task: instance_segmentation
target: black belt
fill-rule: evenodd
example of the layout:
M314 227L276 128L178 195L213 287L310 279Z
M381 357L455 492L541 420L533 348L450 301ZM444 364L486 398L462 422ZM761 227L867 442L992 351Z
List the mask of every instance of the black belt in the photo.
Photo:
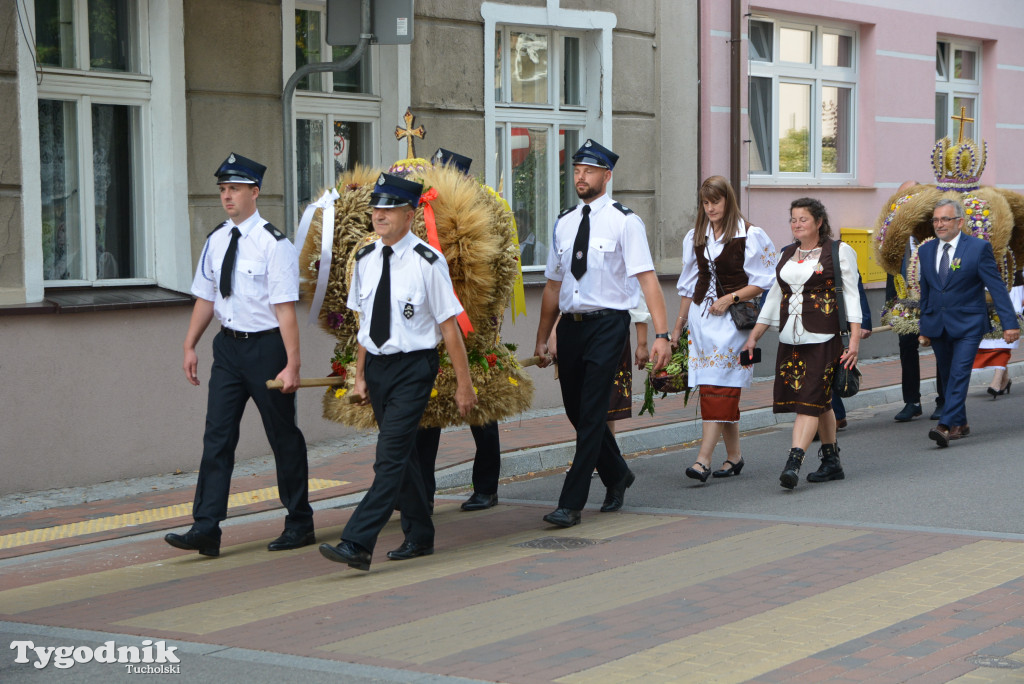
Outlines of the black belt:
M248 332L238 331L222 326L221 332L227 336L237 339L253 339L268 335L280 334L280 329L276 328L254 332Z
M561 316L565 319L579 322L598 318L609 315L616 314L627 313L621 310L611 309L601 309L597 310L578 313L572 313L562 312Z

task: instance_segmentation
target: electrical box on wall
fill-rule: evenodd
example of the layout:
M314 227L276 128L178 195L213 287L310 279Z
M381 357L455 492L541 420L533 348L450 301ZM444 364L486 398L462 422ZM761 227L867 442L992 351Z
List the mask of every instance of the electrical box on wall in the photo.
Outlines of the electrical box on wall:
M372 42L384 45L411 44L413 39L414 9L414 0L370 0ZM356 45L359 41L362 0L327 0L327 33L326 37L328 45Z

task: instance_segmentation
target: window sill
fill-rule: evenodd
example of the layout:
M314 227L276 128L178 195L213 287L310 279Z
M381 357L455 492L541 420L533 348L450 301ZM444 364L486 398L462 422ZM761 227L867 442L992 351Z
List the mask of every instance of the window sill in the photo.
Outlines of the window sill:
M878 189L873 186L868 186L852 184L837 184L822 182L815 183L801 182L779 182L775 183L750 183L745 187L750 190L780 190L791 191L795 189L804 190L852 191L874 191Z
M50 289L45 293L43 302L38 303L0 306L0 316L48 313L66 314L73 313L86 313L130 309L156 308L174 306L189 306L195 300L189 295L154 286L138 286L136 287L110 288Z

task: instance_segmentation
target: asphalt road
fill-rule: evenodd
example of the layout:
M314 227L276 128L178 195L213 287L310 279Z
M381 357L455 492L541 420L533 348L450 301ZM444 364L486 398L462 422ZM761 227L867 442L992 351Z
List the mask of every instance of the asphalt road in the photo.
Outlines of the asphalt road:
M626 495L626 508L664 509L679 512L748 516L874 526L894 526L1024 535L1024 499L1021 495L1024 430L1024 392L991 400L982 387L972 387L967 406L971 435L941 450L928 438L930 405L925 405L925 415L907 424L892 421L902 404L876 406L849 412L849 428L838 435L846 480L819 484L806 483L805 476L818 467L817 442L809 450L797 489L787 491L777 483L790 447L791 423L743 435L740 442L746 464L741 475L726 479L709 478L706 484L686 478L683 470L694 462L698 446L637 455L628 462L638 478ZM556 503L563 478L561 472L500 486L498 499ZM600 506L605 489L595 476L585 517L601 514L588 505ZM712 468L717 469L725 459L724 444L717 445Z

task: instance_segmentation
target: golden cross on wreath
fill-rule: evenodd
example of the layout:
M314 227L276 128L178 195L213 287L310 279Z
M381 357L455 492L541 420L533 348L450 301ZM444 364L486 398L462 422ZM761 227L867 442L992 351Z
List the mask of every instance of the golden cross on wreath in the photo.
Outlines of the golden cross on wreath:
M412 127L414 117L408 107L404 116L405 126L404 130L401 126L396 126L395 133L396 140L400 141L405 137L407 144L407 158L415 158L414 145L414 136L424 140L425 134L425 130L422 125L414 129Z
M967 117L965 116L966 107L962 105L960 116L952 116L951 118L956 121L959 121L960 124L958 140L958 144L963 141L963 136L964 124L967 122L974 122L974 118Z

